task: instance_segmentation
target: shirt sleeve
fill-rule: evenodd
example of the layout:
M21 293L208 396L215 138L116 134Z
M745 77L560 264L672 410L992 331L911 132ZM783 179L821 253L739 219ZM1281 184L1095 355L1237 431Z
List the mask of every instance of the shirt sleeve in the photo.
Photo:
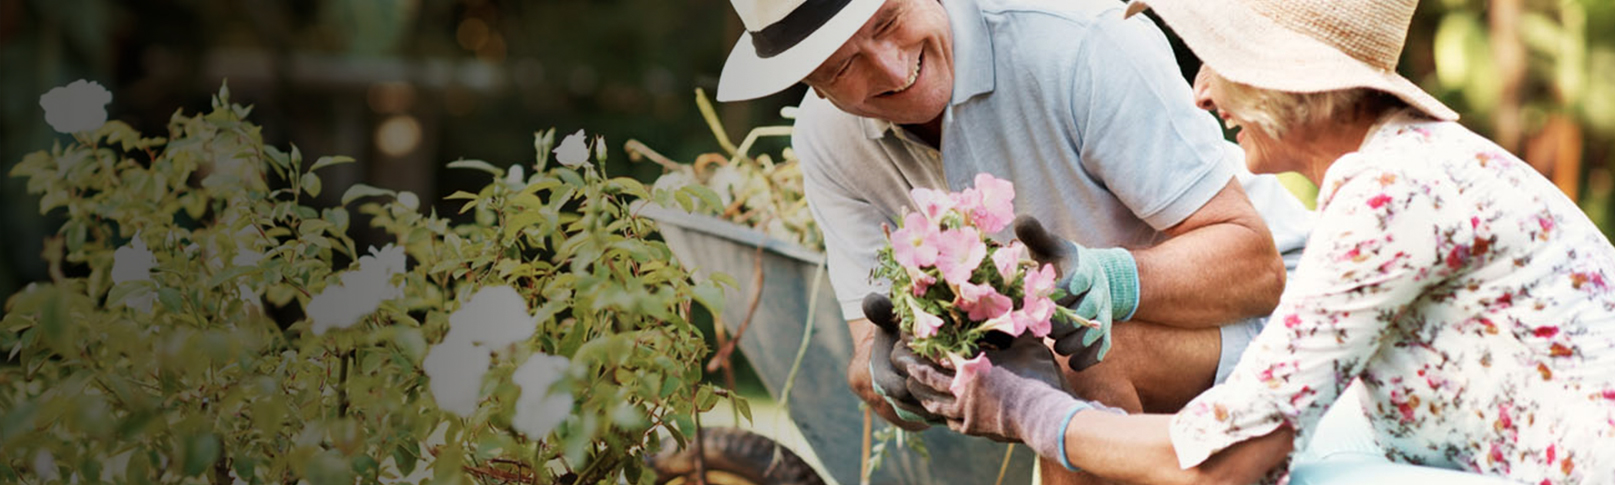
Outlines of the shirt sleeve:
M792 144L801 162L804 176L804 193L811 212L823 235L829 277L844 318L851 320L863 318L861 303L864 296L873 291L885 291L886 286L870 279L870 270L876 266L877 250L887 243L880 226L890 221L885 213L847 184L845 178L838 176L837 163L826 156L824 146L857 140L841 140L832 134L837 130L825 130L799 119ZM847 156L862 156L867 154L849 147Z
M1194 104L1192 93L1162 32L1143 15L1124 21L1117 15L1106 15L1096 20L1074 53L1068 75L1071 82L1071 128L1081 149L1081 165L1138 216L1158 231L1171 228L1195 212L1229 183L1239 162L1231 155L1242 153L1231 149L1214 117Z
M1427 289L1448 276L1449 249L1473 230L1467 223L1448 223L1458 208L1447 187L1413 180L1398 171L1373 169L1355 172L1320 209L1320 216L1300 265L1268 324L1251 345L1228 380L1200 395L1173 418L1169 433L1182 468L1192 467L1232 444L1267 434L1283 424L1297 430L1296 444L1306 444L1311 429L1352 379L1357 376L1398 328L1402 312ZM1347 155L1335 165L1351 163Z

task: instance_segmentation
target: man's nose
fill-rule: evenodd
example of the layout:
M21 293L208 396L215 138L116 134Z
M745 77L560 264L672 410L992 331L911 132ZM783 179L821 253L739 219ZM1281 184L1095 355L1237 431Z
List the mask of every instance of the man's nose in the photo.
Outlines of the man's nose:
M871 62L887 91L903 87L907 82L911 68L902 51L891 46L879 49L876 55L871 56Z
M1211 78L1214 74L1207 66L1202 65L1194 80L1193 87L1193 94L1196 106L1205 110L1212 110L1216 109L1215 103L1212 99L1210 90Z

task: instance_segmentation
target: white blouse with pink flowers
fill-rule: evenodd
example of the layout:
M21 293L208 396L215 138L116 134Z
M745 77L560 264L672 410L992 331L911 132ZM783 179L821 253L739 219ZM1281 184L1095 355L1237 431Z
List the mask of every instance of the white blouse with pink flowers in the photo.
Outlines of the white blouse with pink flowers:
M1297 446L1307 442L1312 427L1354 377L1361 377L1367 391L1364 408L1391 460L1479 472L1531 483L1615 483L1615 249L1573 202L1527 164L1455 122L1435 122L1404 112L1376 126L1359 151L1342 157L1329 168L1320 192L1318 221L1301 262L1269 324L1251 345L1229 380L1199 396L1172 420L1171 437L1181 465L1188 468L1236 442L1267 434L1283 424L1298 430Z

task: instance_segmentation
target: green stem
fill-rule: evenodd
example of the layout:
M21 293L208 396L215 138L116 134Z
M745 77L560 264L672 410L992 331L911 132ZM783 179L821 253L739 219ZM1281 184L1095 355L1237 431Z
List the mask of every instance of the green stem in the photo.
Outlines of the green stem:
M815 275L810 292L809 306L802 339L782 390L780 402L782 408L789 410L789 404L790 394L811 340L815 325L817 304L821 282L825 268L825 263L821 262L815 269Z

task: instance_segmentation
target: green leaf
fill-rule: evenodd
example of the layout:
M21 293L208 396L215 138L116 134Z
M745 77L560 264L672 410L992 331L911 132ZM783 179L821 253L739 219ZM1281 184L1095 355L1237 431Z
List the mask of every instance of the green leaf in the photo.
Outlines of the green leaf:
M458 199L475 200L479 197L477 194L470 193L463 190L459 190L444 198L446 200L454 200Z
M725 302L725 295L722 289L710 281L699 283L693 290L695 299L715 315L722 313Z
M291 163L291 168L293 172L297 172L301 171L303 157L297 145L294 142L291 146L291 151L289 156Z
M318 197L321 191L321 181L319 177L312 173L302 175L301 180L301 184L303 191L314 197Z
M694 212L694 200L689 192L681 189L673 192L674 199L679 204L680 208L686 212Z
M406 439L393 449L392 455L399 470L402 474L407 475L413 474L419 457L418 444L413 440Z
M687 185L678 190L682 192L688 192L699 198L702 202L714 211L721 211L725 209L717 193L711 189L701 185L693 185Z
M216 274L207 281L206 288L214 288L220 286L223 282L231 281L242 276L259 272L261 269L256 266L232 266ZM109 301L116 301L111 299L109 294ZM118 289L115 286L114 290Z
M467 169L483 171L497 177L504 175L504 170L482 160L475 160L461 159L447 164L447 167L453 169Z
M354 158L346 156L325 156L319 158L309 169L309 173L328 166L355 162Z
M350 187L344 194L341 200L341 205L346 205L359 198L374 196L394 196L396 191L376 187L361 183L357 183Z
M242 477L249 478L254 476L258 460L250 456L232 456L231 460L232 466L237 477Z
M735 393L731 392L729 396L732 402L741 415L745 418L747 422L753 422L752 414L748 399L742 397Z
M186 443L183 470L185 476L196 476L209 469L218 459L221 449L219 439L211 433L204 432L190 437Z
M164 287L158 290L158 299L169 312L179 313L183 308L183 297L177 289Z
M726 273L720 272L713 272L708 274L708 279L717 284L726 285L732 288L739 289L740 287L737 281L733 277Z

